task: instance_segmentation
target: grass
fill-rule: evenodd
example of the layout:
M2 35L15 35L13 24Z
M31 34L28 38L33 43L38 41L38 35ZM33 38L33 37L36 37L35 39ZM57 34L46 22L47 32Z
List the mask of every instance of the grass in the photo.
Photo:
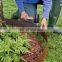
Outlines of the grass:
M62 35L60 35L52 33L48 33L48 44L49 50L48 51L48 55L44 62L62 62Z
M62 35L60 34L58 34L50 32L51 33L47 33L48 37L48 55L44 62L62 62ZM15 3L15 0L3 0L3 6L4 16L5 18L9 18L10 19L12 14L17 11L18 8L17 7ZM62 9L58 20L56 25L60 27L62 26L62 15L61 17L62 13ZM42 9L39 5L38 8L39 6L38 10L38 14L39 12L41 15L42 11L41 9ZM41 16L40 15L40 17L41 17Z

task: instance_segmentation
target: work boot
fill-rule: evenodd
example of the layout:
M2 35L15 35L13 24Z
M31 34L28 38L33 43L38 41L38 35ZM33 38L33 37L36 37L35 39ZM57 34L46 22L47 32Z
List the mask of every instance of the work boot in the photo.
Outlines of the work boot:
M53 32L58 34L62 34L62 28L56 27L54 27L53 30Z

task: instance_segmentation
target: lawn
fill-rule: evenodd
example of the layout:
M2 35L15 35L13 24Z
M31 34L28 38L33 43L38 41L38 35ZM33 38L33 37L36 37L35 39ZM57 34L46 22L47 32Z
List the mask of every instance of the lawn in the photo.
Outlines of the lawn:
M53 32L49 32L47 33L48 37L48 55L44 62L62 62L62 35L61 34L51 33ZM16 5L15 0L3 0L3 5L4 3L3 7L4 15L5 18L9 18L10 19L12 14L18 10L16 9L18 9ZM62 15L61 17L62 13L62 9L58 20L56 25L60 27L62 26ZM39 5L38 8L38 13L41 14L42 13L42 6L40 7Z

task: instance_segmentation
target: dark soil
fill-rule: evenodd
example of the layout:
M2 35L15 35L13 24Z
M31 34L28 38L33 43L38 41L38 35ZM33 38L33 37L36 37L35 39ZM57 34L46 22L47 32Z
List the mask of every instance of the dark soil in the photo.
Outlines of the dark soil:
M36 39L34 35L33 35L29 38L29 42L32 47L31 47L30 51L24 54L22 55L24 56L22 56L25 61L28 62L43 62L44 59L46 55L47 51L46 52L47 48L41 48L42 43L41 43Z

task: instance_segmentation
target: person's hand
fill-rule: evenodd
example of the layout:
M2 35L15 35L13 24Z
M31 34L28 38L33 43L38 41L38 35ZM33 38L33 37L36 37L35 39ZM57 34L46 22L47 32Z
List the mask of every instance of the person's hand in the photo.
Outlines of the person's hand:
M28 15L24 10L21 14L21 19L27 20L28 19L33 19L33 17L28 16Z
M47 20L44 18L43 17L40 28L44 31L47 29Z

